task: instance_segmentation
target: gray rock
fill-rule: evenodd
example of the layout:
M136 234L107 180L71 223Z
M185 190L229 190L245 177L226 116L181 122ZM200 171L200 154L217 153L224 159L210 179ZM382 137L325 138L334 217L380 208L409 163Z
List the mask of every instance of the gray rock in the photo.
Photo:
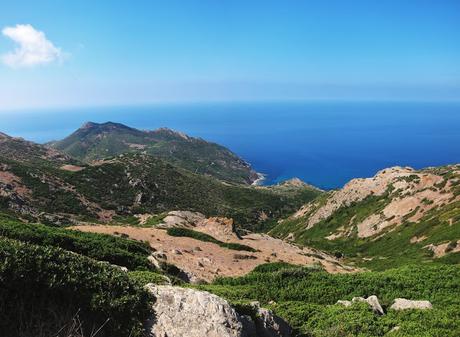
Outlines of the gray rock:
M342 305L346 307L348 307L352 306L352 302L351 301L343 300L338 300L336 304L338 304Z
M150 284L146 286L157 298L154 305L155 319L149 322L149 328L152 337L291 337L292 333L289 325L283 320L275 315L269 310L260 307L258 302L252 303L256 311L256 321L248 316L238 314L227 301L215 295L202 291L172 286L163 286Z
M377 297L378 296L372 295L367 298L359 297L354 297L351 301L341 300L337 301L337 304L344 305L342 306L348 307L352 306L353 303L361 302L365 302L372 308L374 312L379 314L382 315L384 314L383 308L381 306Z
M410 300L402 298L396 298L390 308L390 309L397 310L418 309L432 309L432 305L431 302L424 300Z
M256 325L257 337L290 337L292 334L292 330L288 323L279 317L274 315L272 311L268 310L269 309L259 308L257 318L255 323Z
M248 336L243 333L243 324L235 311L228 303L228 302L217 296L206 292L171 286L157 286L150 284L146 286L154 295L156 299L154 306L156 317L155 321L151 323L151 332L154 337L245 337Z

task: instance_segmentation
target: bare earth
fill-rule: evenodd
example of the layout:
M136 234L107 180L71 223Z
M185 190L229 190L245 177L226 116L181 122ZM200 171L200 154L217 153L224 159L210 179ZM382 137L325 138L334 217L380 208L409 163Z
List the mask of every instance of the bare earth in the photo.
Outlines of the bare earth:
M85 225L72 227L74 229L87 232L103 233L115 235L126 234L132 239L143 241L148 241L151 247L166 254L168 262L173 264L200 279L211 281L218 276L240 276L248 273L258 265L269 262L276 262L283 261L293 264L302 265L321 264L326 271L333 273L341 273L357 271L357 269L340 264L335 258L317 250L308 248L303 249L278 239L262 234L249 234L240 239L236 235L225 230L221 231L216 228L216 218L210 218L200 225L193 229L209 234L222 241L240 243L255 248L258 252L253 253L222 248L216 244L185 237L173 237L168 235L164 229L121 226L99 225Z

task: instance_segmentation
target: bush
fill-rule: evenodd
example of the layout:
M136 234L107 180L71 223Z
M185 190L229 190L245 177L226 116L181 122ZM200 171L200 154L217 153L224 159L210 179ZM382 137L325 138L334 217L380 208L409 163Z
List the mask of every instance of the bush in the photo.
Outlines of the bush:
M0 314L2 318L0 324L2 335L11 337L64 336L59 331L67 320L78 317L84 337L101 327L98 336L141 336L144 322L152 313L153 297L137 283L130 280L128 274L115 267L58 248L37 246L8 239L0 238Z
M384 336L396 326L401 328L391 334L395 336L460 336L460 282L460 268L456 266L433 264L423 264L393 269L382 272L365 272L349 274L330 274L321 270L295 266L283 263L273 263L258 266L248 275L236 278L225 277L216 279L213 284L198 287L203 290L209 291L225 298L232 303L246 303L250 301L258 301L264 306L269 306L275 313L288 321L293 327L297 336ZM416 300L429 300L433 305L434 309L423 311L394 311L388 309L394 300L399 297ZM375 315L367 305L358 304L348 308L335 304L339 300L350 300L356 296L368 297L376 294L386 312L383 316Z
M243 251L256 252L257 250L249 246L236 243L227 243L216 239L210 235L185 228L178 228L174 227L172 228L168 228L167 231L168 235L178 237L189 237L201 241L215 243L221 247L230 249L234 250Z
M143 286L150 283L159 284L168 284L168 278L161 274L155 272L145 271L133 271L128 273L130 278L134 280Z
M38 224L33 224L21 223L16 221L0 219L0 236L31 243L39 245L59 247L63 249L71 251L99 260L105 261L132 269L142 269L147 270L153 268L147 259L150 253L150 247L146 244L134 241L103 234L91 233L87 233Z

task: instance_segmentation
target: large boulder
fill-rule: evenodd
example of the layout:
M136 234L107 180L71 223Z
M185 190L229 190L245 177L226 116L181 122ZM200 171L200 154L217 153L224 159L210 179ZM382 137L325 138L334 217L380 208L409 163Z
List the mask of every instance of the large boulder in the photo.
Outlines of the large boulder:
M251 317L238 314L227 301L217 296L204 291L172 286L162 286L150 284L146 287L155 295L156 301L154 305L155 319L148 323L152 337L279 337L291 337L291 330L289 325L280 318L276 316L269 310L257 307L256 322Z
M157 286L150 284L146 286L153 293L156 298L154 309L156 318L151 327L151 332L154 337L201 337L205 336L212 337L246 337L243 333L243 325L234 309L223 299L215 295L206 292L190 289L171 286Z
M432 305L429 301L423 300L410 300L402 298L396 298L390 308L390 309L397 310L418 309L432 309Z

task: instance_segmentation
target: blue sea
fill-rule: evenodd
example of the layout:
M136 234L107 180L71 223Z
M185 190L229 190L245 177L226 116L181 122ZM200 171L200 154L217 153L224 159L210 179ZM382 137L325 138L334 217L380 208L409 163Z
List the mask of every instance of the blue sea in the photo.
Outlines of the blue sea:
M369 177L382 168L397 165L419 168L460 162L460 103L358 102L295 102L172 104L136 106L0 112L0 131L38 142L45 142L65 137L87 121L101 122L110 121L118 122L142 129L153 129L165 126L224 145L251 163L256 170L267 175L266 184L272 184L293 177L298 177L305 181L325 189L339 188L350 179L357 177Z

